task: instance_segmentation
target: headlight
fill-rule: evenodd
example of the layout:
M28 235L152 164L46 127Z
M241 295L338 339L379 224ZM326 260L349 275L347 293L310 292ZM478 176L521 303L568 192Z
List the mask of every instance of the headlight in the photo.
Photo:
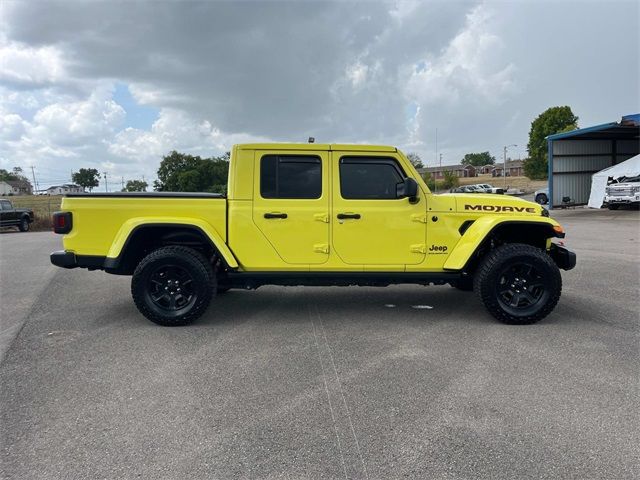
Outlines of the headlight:
M635 193L633 194L640 192L640 186L636 186L632 188L632 193Z
M608 187L607 186L605 190L606 194L610 194L611 193L611 189Z
M541 214L541 216L545 217L549 217L549 212L546 208L542 207Z

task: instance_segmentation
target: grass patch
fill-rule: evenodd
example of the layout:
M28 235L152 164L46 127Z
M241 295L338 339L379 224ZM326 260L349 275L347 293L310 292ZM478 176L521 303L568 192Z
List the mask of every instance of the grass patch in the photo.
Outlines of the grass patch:
M25 208L34 210L34 221L31 225L31 230L38 231L51 230L51 217L54 212L60 210L62 196L49 196L39 195L37 196L20 196L2 197L10 200L16 208Z

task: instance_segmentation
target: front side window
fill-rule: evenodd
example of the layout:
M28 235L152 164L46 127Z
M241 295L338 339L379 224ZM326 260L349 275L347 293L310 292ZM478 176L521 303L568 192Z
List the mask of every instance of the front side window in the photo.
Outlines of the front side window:
M304 199L317 199L321 197L322 191L322 171L320 158L316 156L292 155L266 155L261 158L260 171L260 193L263 198Z
M341 196L345 199L397 199L397 185L404 181L405 175L400 166L395 159L389 158L363 157L341 157L340 162L340 182Z
M11 205L10 202L6 201L3 201L2 204L2 209L5 210L9 210L11 209Z

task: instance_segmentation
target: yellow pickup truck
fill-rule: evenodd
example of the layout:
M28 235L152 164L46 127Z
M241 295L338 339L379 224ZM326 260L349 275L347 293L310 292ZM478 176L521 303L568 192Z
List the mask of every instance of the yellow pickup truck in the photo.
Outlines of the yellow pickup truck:
M564 237L563 229L540 205L504 195L480 194L433 194L402 152L393 147L337 144L245 144L232 147L227 196L204 193L120 193L68 194L53 218L54 231L63 235L64 250L50 254L52 263L60 267L98 269L118 275L132 275L131 292L138 311L155 323L169 326L189 324L203 314L215 296L233 288L254 289L264 285L332 285L449 284L461 290L474 290L488 311L500 321L513 324L530 324L548 316L559 300L562 282L559 270L575 267L576 255L551 239Z

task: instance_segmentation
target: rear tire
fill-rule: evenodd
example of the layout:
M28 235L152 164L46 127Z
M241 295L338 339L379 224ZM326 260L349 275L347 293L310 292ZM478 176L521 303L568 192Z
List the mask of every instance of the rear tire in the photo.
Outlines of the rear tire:
M142 259L136 268L132 277L131 290L134 301L140 313L153 322L163 326L182 326L193 322L205 312L216 291L216 278L211 265L203 255L193 249L181 246L167 246L155 250Z
M24 217L26 218L22 218L18 227L21 232L25 232L29 231L30 225L28 218Z
M562 281L559 269L548 254L542 250L529 245L516 243L500 246L487 254L475 274L474 289L487 310L498 320L504 323L522 325L534 323L546 317L555 307L561 295Z

